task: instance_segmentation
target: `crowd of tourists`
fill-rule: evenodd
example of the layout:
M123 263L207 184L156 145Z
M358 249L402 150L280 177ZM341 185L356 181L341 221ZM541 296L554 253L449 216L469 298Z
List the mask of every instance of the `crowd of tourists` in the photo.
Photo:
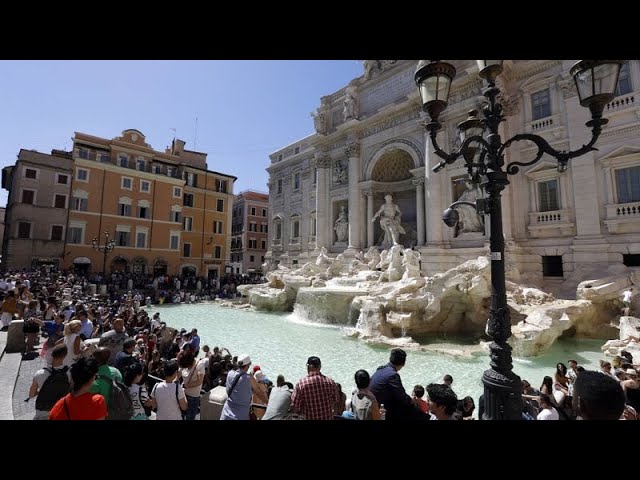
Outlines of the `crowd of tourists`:
M220 420L279 419L332 420L462 420L483 419L484 397L479 397L477 410L474 398L457 396L451 375L445 375L440 383L413 386L410 396L402 384L400 372L407 362L406 351L396 348L391 350L388 363L377 368L371 376L365 368L354 372L354 388L347 394L341 385L323 372L321 358L311 355L306 362L307 375L294 384L279 374L273 383L258 365L254 365L249 354L233 355L228 349L203 345L196 329L173 329L162 322L159 313L148 315L144 292L122 288L121 278L117 285L107 282L110 293L106 295L93 294L88 278L44 269L33 272L13 273L0 280L0 319L4 328L14 319L24 319L25 355L39 354L47 364L34 375L27 401L35 399L36 419L67 420L131 419L192 420L199 418L202 400L206 402L212 389L224 392ZM526 380L522 381L523 407L522 418L528 420L618 419L635 420L640 406L640 386L633 357L624 351L611 362L602 360L599 371L587 371L574 360L557 364L555 375L546 377L537 390Z

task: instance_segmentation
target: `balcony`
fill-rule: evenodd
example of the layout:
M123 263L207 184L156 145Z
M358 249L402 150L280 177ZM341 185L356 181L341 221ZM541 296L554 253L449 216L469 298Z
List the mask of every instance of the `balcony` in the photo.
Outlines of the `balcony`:
M575 235L575 224L572 220L572 211L568 209L561 210L540 212L530 212L528 230L531 236L536 238L545 237L570 236Z
M615 204L606 206L606 218L604 222L608 229L609 233L613 234L636 233L640 232L640 202L631 202L633 203Z
M635 97L632 93L627 95L623 95L615 98L613 101L606 105L603 115L606 116L615 111L621 110L630 107L635 106Z

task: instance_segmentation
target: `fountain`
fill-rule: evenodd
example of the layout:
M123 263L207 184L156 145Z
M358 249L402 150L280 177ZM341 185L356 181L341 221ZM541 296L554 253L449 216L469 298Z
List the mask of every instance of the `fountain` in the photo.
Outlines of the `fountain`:
M267 284L241 286L237 288L255 309L267 311L294 311L299 318L312 322L355 327L351 335L368 343L422 347L412 339L445 334L471 336L479 340L484 336L490 298L490 259L480 256L442 273L425 278L420 272L420 252L397 245L381 252L373 247L364 255L361 251L349 261L341 254L332 259L321 248L316 259L294 270L281 267L269 273ZM599 280L583 281L577 287L577 300L557 300L552 295L534 288L507 281L508 305L511 311L513 336L510 341L520 356L535 356L546 352L558 338L571 334L586 338L611 338L614 328L609 325L618 312L615 303L616 291L638 281L637 272L615 265L609 275Z

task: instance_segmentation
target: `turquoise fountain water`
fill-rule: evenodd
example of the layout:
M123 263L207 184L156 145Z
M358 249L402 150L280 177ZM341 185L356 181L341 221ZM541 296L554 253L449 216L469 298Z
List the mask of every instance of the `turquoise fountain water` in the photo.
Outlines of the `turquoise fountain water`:
M306 374L306 359L311 355L318 355L322 361L322 372L342 384L343 389L348 395L355 386L353 378L355 371L361 368L373 373L377 367L388 361L390 347L371 346L346 336L344 328L298 321L295 314L274 314L246 311L220 307L214 304L197 304L199 305L159 306L153 307L150 312L160 311L162 320L173 328L197 328L202 340L200 345L227 347L233 355L248 353L254 364L259 364L273 382L279 373L294 384ZM477 399L483 390L481 382L482 373L489 367L489 355L483 352L476 354L470 359L463 359L437 353L407 350L407 364L400 372L403 383L409 394L414 385L441 381L444 374L450 374L454 379L453 387L459 398L469 395ZM515 357L513 370L522 378L527 380L534 386L539 387L544 376L553 376L557 362L567 363L568 359L574 359L587 369L599 369L598 360L604 357L600 350L603 340L568 340L557 342L545 355L522 359ZM457 343L450 336L446 344ZM465 345L464 341L458 340L458 345Z

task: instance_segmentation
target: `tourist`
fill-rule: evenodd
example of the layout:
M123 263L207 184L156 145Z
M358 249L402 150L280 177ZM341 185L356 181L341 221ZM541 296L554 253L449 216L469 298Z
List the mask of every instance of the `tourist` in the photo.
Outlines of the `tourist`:
M92 356L96 361L98 367L96 379L91 387L89 391L92 393L96 393L100 394L105 398L105 402L109 403L109 399L112 386L112 380L114 379L119 382L122 382L123 378L120 372L117 368L108 365L111 354L110 350L105 347L98 347L92 354Z
M413 389L412 395L412 399L415 405L424 413L428 413L429 409L428 404L423 398L425 391L424 387L421 385L415 385Z
M165 364L163 372L165 381L156 383L151 392L152 408L156 410L156 420L183 420L183 411L186 411L188 406L184 389L182 385L175 382L177 375L179 366L177 360L172 359Z
M76 315L77 319L81 321L82 324L80 332L80 336L83 341L92 338L94 327L93 323L88 319L88 315L85 309L77 311Z
M68 347L68 354L65 359L65 365L71 365L80 358L85 347L84 343L79 335L82 324L79 320L73 320L66 324L64 328L64 338L58 342L63 343Z
M149 420L144 407L151 407L152 403L145 386L140 384L144 374L142 364L137 362L130 365L125 369L123 379L124 385L128 387L128 392L132 402L133 410L131 420Z
M109 349L111 353L111 357L109 361L109 365L113 365L116 356L122 349L124 342L128 335L125 331L125 320L121 317L117 317L112 321L113 329L101 335L98 346L105 347Z
M36 349L34 347L37 341L40 328L43 325L43 321L38 318L38 312L36 308L38 303L36 300L31 300L28 305L23 314L23 332L26 338L25 347L25 354L26 354Z
M114 364L115 368L119 370L122 375L124 375L124 372L128 366L134 363L138 363L136 359L133 355L134 350L136 346L136 341L132 338L127 338L124 342L121 351L117 353L114 360Z
M266 375L260 370L256 370L258 371L254 371L253 375L257 383L257 389L263 394L261 395L254 393L252 399L252 404L261 404L260 398L269 398L269 381L265 381ZM257 420L261 419L265 412L265 409L259 408L253 408L253 412Z
M633 293L634 295L633 287L630 287L622 293L622 300L624 305L623 314L627 316L631 314L631 308Z
M431 416L431 420L455 420L454 413L456 410L458 398L449 385L430 383L426 389L428 398L429 410Z
M545 394L541 394L539 400L540 410L535 420L559 420L559 416L558 412L554 407L551 400L550 396Z
M253 393L256 393L261 403L267 404L268 400L259 389L257 382L253 376L248 374L249 367L251 363L250 355L244 354L237 357L237 369L229 372L226 379L226 387L228 397L222 409L220 420L249 420Z
M375 396L381 406L384 405L386 412L386 420L401 420L410 419L427 420L430 418L418 409L403 387L399 372L405 365L407 356L405 351L399 348L395 348L391 350L389 361L386 365L378 367L371 378L371 384L370 389Z
M50 368L44 368L40 369L35 373L29 393L29 399L36 397L36 411L34 420L48 420L50 411L57 401L69 392L71 376L68 367L64 365L64 359L68 351L66 345L58 345L51 349L52 364ZM63 378L58 378L59 374L67 377L66 383ZM53 374L54 378L48 380Z
M10 289L6 294L5 298L0 306L0 320L2 324L2 331L7 331L10 323L13 319L15 314L17 311L17 302L14 291Z
M626 371L626 379L620 383L625 394L627 404L633 407L636 411L640 411L640 383L638 382L638 378L636 370L629 367Z
M279 375L278 380L281 376L283 380L282 384L273 388L269 397L267 408L262 417L261 420L279 420L290 411L291 397L295 388L291 382L285 382L283 376Z
M581 418L585 420L616 420L620 418L623 413L625 405L625 394L620 384L609 376L596 371L585 371L578 376L575 386L575 394L578 398L579 413Z
M183 381L182 385L185 391L187 402L187 410L185 413L185 420L195 420L200 408L200 393L205 376L205 365L202 360L198 361L191 350L184 351L178 360L179 367L181 368L180 373Z
M107 415L107 405L103 396L99 394L94 394L89 391L96 377L98 366L94 358L81 358L71 366L72 389L71 392L59 400L50 411L49 420L104 420Z
M562 363L558 363L556 369L554 376L553 391L553 395L555 399L557 405L562 408L565 398L569 396L569 380L566 375L567 373L567 367Z
M612 365L609 361L601 360L600 361L600 372L609 375L613 378L618 379L615 375L612 370Z
M452 376L448 374L445 374L443 378L442 383L450 387L452 386L453 380Z
M296 385L292 397L292 402L291 407L294 412L301 413L307 420L332 420L337 413L336 408L338 400L338 391L335 381L321 373L321 361L319 357L315 356L308 357L307 364L306 363L308 375L300 380Z
M54 317L54 321L44 320L42 328L43 332L47 334L47 339L42 346L41 355L49 366L52 362L51 353L57 342L64 337L64 314L59 314Z
M370 377L367 371L362 369L355 372L354 378L357 388L351 397L349 410L352 414L354 419L359 420L381 420L380 409L380 405L375 396L370 389Z
M336 415L340 415L345 411L346 405L346 394L342 391L342 387L340 383L336 383L337 391L337 401L335 409L335 413Z
M468 396L463 399L458 401L456 409L457 409L456 413L459 414L460 419L465 420L473 420L473 413L475 409L475 402L471 396Z

